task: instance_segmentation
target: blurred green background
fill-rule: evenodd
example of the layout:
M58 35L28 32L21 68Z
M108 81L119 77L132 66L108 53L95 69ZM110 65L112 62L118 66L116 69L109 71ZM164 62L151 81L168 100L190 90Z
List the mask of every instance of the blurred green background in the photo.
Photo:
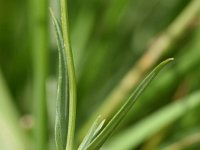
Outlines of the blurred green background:
M88 127L99 112L109 118L121 103L112 99L118 94L118 100L124 100L141 79L159 62L169 57L174 57L175 61L164 70L153 82L136 104L129 114L103 149L116 149L118 143L128 145L126 139L130 139L130 147L120 149L154 150L160 149L177 150L200 150L200 98L199 94L200 82L200 15L200 0L137 0L69 0L69 12L71 41L74 56L78 91L77 114L77 126L76 140L78 144ZM59 1L52 0L48 1L44 0L5 0L0 2L0 150L23 150L36 149L34 131L38 122L43 122L46 126L46 132L40 134L46 138L42 143L46 142L47 149L55 149L54 134L55 103L56 95L58 64L58 56L55 35L48 9L52 8L58 18L59 16ZM36 97L44 94L43 100L47 104L41 103ZM39 115L47 110L47 117ZM129 137L127 133L131 133L136 137ZM120 142L120 136L126 140ZM128 82L122 83L126 78ZM127 77L128 72L132 76ZM143 121L149 118L148 122ZM177 104L176 108L173 104Z

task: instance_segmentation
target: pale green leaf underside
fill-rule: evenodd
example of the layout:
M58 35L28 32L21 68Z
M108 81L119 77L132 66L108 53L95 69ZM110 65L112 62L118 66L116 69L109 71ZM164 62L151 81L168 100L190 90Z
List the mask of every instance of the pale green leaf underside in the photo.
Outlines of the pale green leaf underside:
M95 121L91 127L88 133L83 140L78 149L79 150L86 150L87 147L91 142L97 135L102 128L105 122L105 118L102 122L101 116L99 116Z
M163 68L170 62L173 60L173 57L162 62L146 77L138 86L125 103L120 109L108 123L105 127L95 138L89 145L87 148L87 150L91 150L98 149L102 146L107 139L109 137L120 122L131 108L138 98L143 92L145 89L151 82L156 76L160 71Z
M55 133L56 145L58 150L65 150L66 144L67 135L68 121L68 78L66 58L65 56L66 56L64 47L64 43L62 33L61 28L58 21L55 17L52 11L51 12L52 18L56 33L57 39L58 50L59 58L59 71L57 95L56 108L56 114Z

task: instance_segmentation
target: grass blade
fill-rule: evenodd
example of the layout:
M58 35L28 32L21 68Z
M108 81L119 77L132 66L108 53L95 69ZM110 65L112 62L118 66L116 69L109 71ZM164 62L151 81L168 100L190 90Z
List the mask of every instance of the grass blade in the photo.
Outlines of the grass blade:
M179 118L191 110L198 106L200 106L200 91L198 90L192 94L180 99L173 103L161 109L144 119L142 121L131 127L119 134L114 137L108 145L106 145L105 149L109 149L108 150L117 148L118 150L133 149L137 147L137 146L160 130Z
M80 137L87 131L88 127L94 119L99 114L100 114L106 118L110 117L110 113L111 114L119 107L120 103L122 103L126 95L130 93L133 87L136 87L136 85L146 71L152 68L161 57L163 54L170 51L172 45L177 42L177 39L179 39L188 32L186 32L188 28L198 15L200 8L200 1L195 0L191 0L188 4L183 10L176 18L173 22L169 24L167 28L159 34L152 38L156 40L150 44L148 49L138 61L127 73L119 83L106 98L104 102L93 114L82 128L80 131ZM133 76L135 76L136 80L131 80ZM142 67L142 69L138 70L137 67ZM172 33L169 37L167 33ZM125 84L123 83L128 83L129 84ZM126 89L127 90L122 90L122 89Z
M110 135L111 135L113 131L124 117L131 108L138 98L142 93L145 89L151 82L156 76L163 67L167 65L167 64L173 60L173 58L169 58L171 59L168 59L159 64L147 77L143 80L132 94L125 103L120 109L109 122L106 126L92 142L88 147L87 149L90 150L97 149L101 147Z
M50 9L51 13L53 22L56 32L58 49L59 59L59 74L58 83L56 109L56 116L55 129L55 133L56 145L58 150L64 150L66 146L67 133L68 123L68 82L67 65L66 56L64 47L64 43L62 35L61 27L60 27L59 23L55 17L52 11Z
M78 149L79 150L85 150L90 143L96 136L102 128L105 122L105 118L102 122L101 119L101 117L99 116L95 121L92 126L88 133L85 137L81 144L80 145Z
M64 45L65 50L66 54L67 62L68 78L69 84L68 82L69 88L69 111L68 128L68 132L67 139L66 150L73 150L74 142L75 127L76 117L76 82L74 64L72 52L70 41L69 33L69 29L68 12L68 1L66 0L62 0L60 1L61 15L61 21Z

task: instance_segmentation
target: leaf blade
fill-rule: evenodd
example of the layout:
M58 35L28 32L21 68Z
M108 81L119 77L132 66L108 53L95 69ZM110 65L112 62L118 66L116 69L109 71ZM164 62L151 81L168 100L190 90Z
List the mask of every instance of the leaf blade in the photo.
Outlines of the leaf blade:
M172 123L179 118L184 116L186 114L193 109L200 106L200 90L198 90L186 96L179 99L175 102L173 102L167 105L152 113L152 114L138 122L135 125L131 126L122 132L114 136L110 142L105 147L105 149L116 149L120 150L129 149L133 149L135 148L143 142L167 126Z
M59 60L59 72L57 93L56 110L55 132L55 136L56 144L58 150L64 150L66 146L67 133L68 125L68 82L68 74L65 53L64 42L60 25L58 21L51 10L50 10L52 18L53 23L55 28L57 39L58 50Z
M104 120L101 120L101 116L99 116L94 122L89 131L88 132L88 133L83 140L78 149L79 150L85 150L90 143L96 136L102 128L105 122L105 118Z
M156 76L160 71L163 68L170 62L174 59L172 58L170 58L162 62L146 77L139 85L136 89L131 95L125 103L120 109L109 122L106 126L99 134L91 143L87 148L87 150L91 150L100 148L104 143L110 135L120 122L130 109L136 101L137 99Z

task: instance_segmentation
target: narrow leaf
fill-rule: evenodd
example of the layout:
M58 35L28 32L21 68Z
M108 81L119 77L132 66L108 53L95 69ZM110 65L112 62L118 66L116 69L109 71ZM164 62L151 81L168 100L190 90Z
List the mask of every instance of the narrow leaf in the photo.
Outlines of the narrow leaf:
M65 150L66 145L68 122L68 78L66 58L65 56L66 56L64 47L64 43L62 35L62 32L58 21L55 17L52 11L50 9L52 17L52 18L56 33L57 39L58 50L59 58L59 71L58 84L57 93L56 110L56 114L55 131L55 135L56 145L58 150Z
M81 144L80 145L78 149L79 150L85 150L90 143L97 135L102 128L105 122L105 118L102 122L101 119L101 117L99 116L95 121L92 126L88 133L85 137Z
M142 94L146 87L147 87L160 71L163 67L164 67L170 62L174 59L173 58L169 58L171 59L168 59L159 64L146 78L142 81L132 94L125 103L120 109L108 123L106 126L98 135L91 143L88 147L87 150L91 150L98 149L102 146L107 139L112 133L114 130L124 117L131 108L141 94Z
M76 92L76 81L74 64L72 50L70 40L69 32L69 28L68 9L68 0L60 0L60 6L61 20L61 24L63 36L64 46L66 54L67 61L67 65L69 86L69 109L68 126L67 139L66 150L73 150L74 145L74 141L76 117L76 101L77 97Z
M134 125L128 128L122 132L114 136L110 142L105 146L105 149L112 150L116 150L114 149L121 150L134 149L143 142L148 139L152 136L154 135L162 129L172 123L179 118L191 111L191 110L200 106L200 90L198 90L187 96L177 100L174 102L160 109L149 116L141 120L141 121Z

